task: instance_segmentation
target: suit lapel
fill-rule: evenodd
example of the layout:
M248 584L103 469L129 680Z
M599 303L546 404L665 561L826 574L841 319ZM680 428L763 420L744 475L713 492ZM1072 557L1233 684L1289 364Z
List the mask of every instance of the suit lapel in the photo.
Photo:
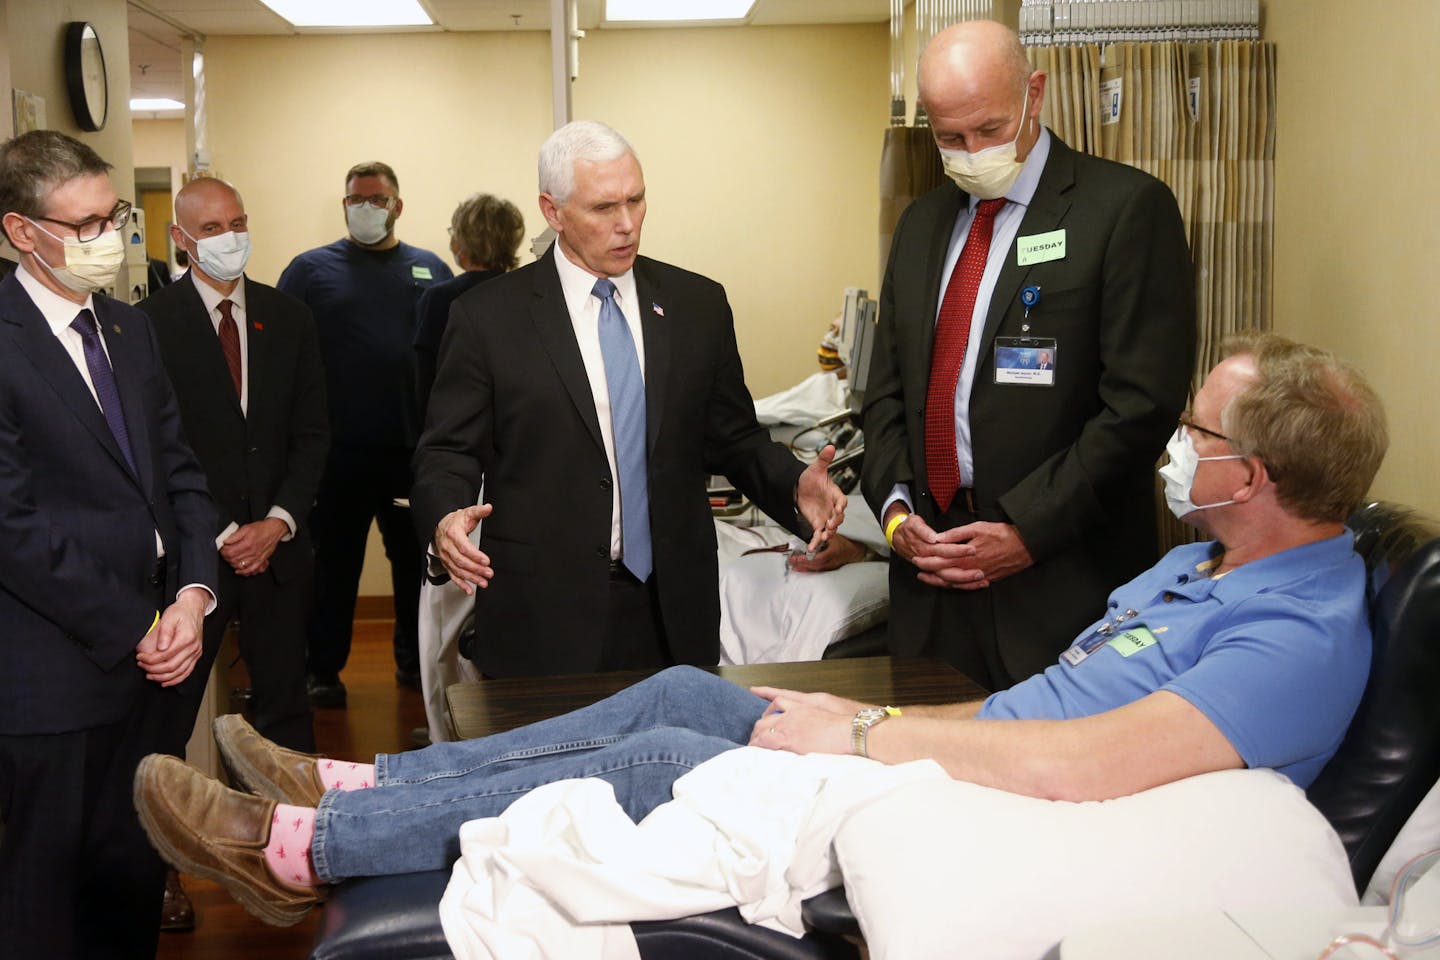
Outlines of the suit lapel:
M1005 315L1017 292L1035 265L1017 266L1015 252L1021 237L1048 232L1059 228L1070 208L1070 202L1061 195L1074 183L1074 169L1073 154L1052 134L1050 152L1034 194L1016 233L1016 239L1005 253L1005 259L993 290L982 335L980 357L987 356Z
M249 390L248 403L248 415L241 409L238 396L233 396L233 409L249 423L255 422L255 414L263 408L273 393L263 389L272 372L273 353L270 332L266 330L263 320L257 319L264 316L264 291L257 296L257 287L246 278L242 281L245 286L246 342L247 378ZM218 335L213 341L223 363L223 351L219 350ZM228 365L225 371L228 377Z
M929 372L932 362L934 341L945 261L956 220L962 207L967 201L967 195L956 188L948 191L945 201L937 212L935 222L931 225L932 237L927 247L928 253L925 265L924 284L926 310L915 319L923 326L920 330L912 331L914 343L923 344L922 369Z
M68 409L93 436L126 475L134 479L116 440L97 403L68 353L51 331L43 316L13 275L0 282L0 308L3 312L3 321L16 345ZM122 391L122 406L126 403ZM132 445L132 453L139 455Z
M553 245L536 267L531 315L539 343L546 352L595 444L603 450L603 443L593 395L553 259L555 255Z
M637 258L634 273L645 351L644 376L646 394L647 452L655 448L662 419L671 360L671 333L676 311L680 308L672 303L667 303L663 289L652 275L646 261Z

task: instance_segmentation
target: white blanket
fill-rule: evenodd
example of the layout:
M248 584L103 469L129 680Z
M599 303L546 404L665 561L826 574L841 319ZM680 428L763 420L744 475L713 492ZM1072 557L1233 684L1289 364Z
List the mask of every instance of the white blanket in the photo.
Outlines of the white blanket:
M747 921L801 936L800 902L839 883L831 844L835 833L849 813L898 786L946 777L932 760L890 767L858 757L792 754L747 747L725 752L675 782L673 797L636 825L620 809L608 784L599 780L567 780L533 790L496 818L471 821L460 829L461 855L439 908L444 932L457 960L546 958L632 960L639 956L627 921L669 919L737 906Z

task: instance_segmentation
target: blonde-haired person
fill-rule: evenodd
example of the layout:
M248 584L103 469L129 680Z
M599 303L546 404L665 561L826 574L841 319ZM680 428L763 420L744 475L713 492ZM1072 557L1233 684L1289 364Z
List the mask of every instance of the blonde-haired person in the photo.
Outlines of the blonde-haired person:
M518 252L524 238L525 226L522 214L511 201L484 193L476 193L462 201L454 210L449 228L451 253L462 272L454 278L428 288L417 305L417 329L414 341L417 369L416 379L419 409L423 420L435 374L440 345L449 317L451 304L459 297L480 284L515 268L519 261Z

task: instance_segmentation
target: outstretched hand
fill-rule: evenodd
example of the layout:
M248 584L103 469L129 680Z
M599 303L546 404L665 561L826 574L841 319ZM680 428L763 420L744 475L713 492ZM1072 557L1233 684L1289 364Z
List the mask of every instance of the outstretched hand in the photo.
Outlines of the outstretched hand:
M488 555L479 550L469 539L469 535L482 519L490 515L494 506L485 502L448 513L437 525L434 541L436 554L454 582L468 595L473 595L475 587L485 588L494 574Z
M795 496L797 509L812 527L813 533L806 550L813 553L835 533L843 520L847 498L843 491L834 483L829 474L829 466L835 455L836 450L833 444L828 444L820 452L816 459L804 471L797 482Z

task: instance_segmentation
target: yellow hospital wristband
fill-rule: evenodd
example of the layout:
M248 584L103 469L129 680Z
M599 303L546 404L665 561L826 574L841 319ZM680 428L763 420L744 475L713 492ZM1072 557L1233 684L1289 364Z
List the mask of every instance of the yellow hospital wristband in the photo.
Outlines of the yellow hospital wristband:
M893 550L894 547L893 538L895 532L903 522L911 516L909 512L898 514L889 521L886 526L884 532L887 542Z

